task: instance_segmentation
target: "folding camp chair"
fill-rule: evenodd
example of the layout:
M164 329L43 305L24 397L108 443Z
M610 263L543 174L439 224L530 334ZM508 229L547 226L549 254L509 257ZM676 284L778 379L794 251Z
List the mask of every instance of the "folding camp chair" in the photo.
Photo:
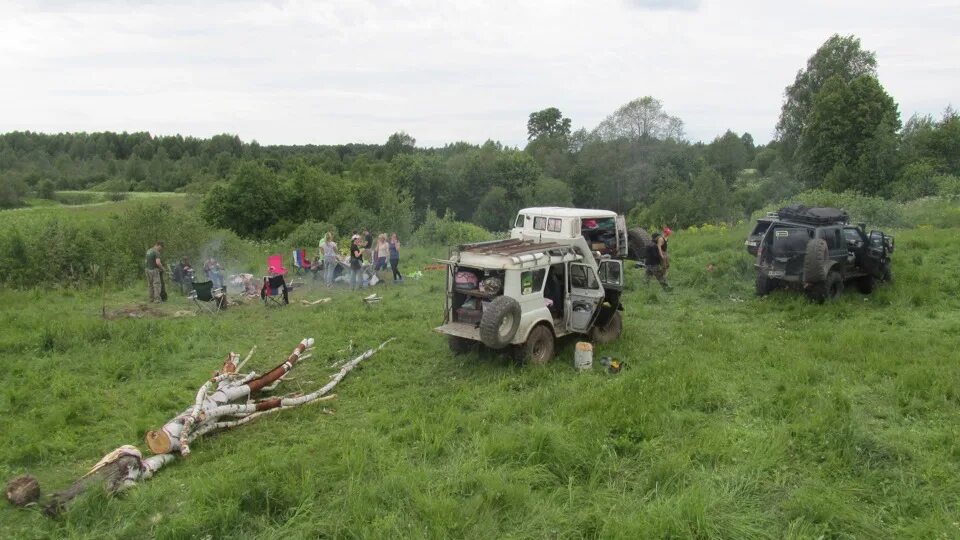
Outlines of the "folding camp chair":
M194 278L194 270L185 268L182 263L168 264L171 280L176 283L181 293L186 295L190 292Z
M261 297L266 307L272 303L281 307L289 303L288 296L289 288L286 283L283 275L263 277L263 285L261 289Z
M302 275L305 271L309 272L311 269L311 262L306 257L306 250L304 249L293 250L293 262L296 275Z
M226 307L226 298L224 288L213 288L212 281L192 283L193 289L188 296L195 303L198 313L202 313L204 309L215 314Z
M267 258L267 265L269 273L275 275L284 275L287 273L287 269L283 267L282 256L278 254L279 255L272 255Z

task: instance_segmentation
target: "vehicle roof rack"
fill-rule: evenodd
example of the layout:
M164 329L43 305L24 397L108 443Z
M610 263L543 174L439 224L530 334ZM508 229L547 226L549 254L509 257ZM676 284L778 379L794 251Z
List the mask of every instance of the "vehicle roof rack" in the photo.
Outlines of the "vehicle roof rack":
M780 219L788 221L813 225L826 225L840 223L845 224L849 223L849 215L845 210L841 209L826 207L809 207L797 204L781 208L777 213Z
M532 253L557 251L568 252L573 252L572 248L566 245L553 242L538 242L530 240L510 239L492 241L467 244L460 245L458 249L461 253L473 253L483 255L491 255L512 257Z

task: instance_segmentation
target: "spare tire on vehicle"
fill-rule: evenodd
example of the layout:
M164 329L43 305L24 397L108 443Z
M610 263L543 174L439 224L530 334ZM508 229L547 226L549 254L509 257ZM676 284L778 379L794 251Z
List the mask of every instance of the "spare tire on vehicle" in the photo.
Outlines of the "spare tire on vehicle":
M628 253L627 258L635 260L642 260L645 256L646 250L652 243L652 237L644 228L633 228L628 231Z
M807 243L803 266L804 275L803 278L805 283L819 283L824 281L827 277L825 265L828 259L827 242L823 239L818 238L811 240Z
M509 345L516 334L520 325L521 309L518 302L513 298L505 296L497 296L489 305L484 306L479 328L481 341L485 345L492 349L501 349Z

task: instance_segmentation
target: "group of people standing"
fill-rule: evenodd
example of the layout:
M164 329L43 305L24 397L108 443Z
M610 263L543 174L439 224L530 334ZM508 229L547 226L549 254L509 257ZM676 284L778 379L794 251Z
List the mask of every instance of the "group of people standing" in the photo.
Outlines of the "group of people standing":
M386 233L379 234L375 240L373 234L365 227L360 235L355 229L352 233L349 248L349 260L351 289L357 289L362 281L362 274L365 262L371 263L374 273L379 277L379 272L386 269L388 262L392 271L393 282L402 282L403 278L399 270L400 250L400 243L396 233L391 233L389 239ZM320 247L324 258L324 278L327 286L332 286L335 276L335 269L338 263L337 246L332 232L328 232Z

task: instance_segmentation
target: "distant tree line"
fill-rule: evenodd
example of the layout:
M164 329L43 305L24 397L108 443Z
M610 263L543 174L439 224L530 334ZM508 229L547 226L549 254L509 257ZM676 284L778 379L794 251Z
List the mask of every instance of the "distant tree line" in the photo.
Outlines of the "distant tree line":
M254 238L284 238L304 222L328 224L342 233L361 225L408 234L431 218L460 219L493 230L504 230L517 209L526 205L570 205L604 208L630 213L633 222L679 226L735 220L803 190L815 188L908 200L931 195L960 196L960 118L949 106L940 118L914 116L902 124L896 103L877 80L875 53L863 50L857 37L834 35L820 47L786 90L775 140L758 147L750 134L727 131L708 143L687 141L682 119L670 114L660 100L648 95L625 103L592 129L573 129L573 121L553 106L528 115L528 142L522 150L491 141L479 145L460 142L437 148L420 148L411 135L398 131L383 144L305 145L269 146L225 134L206 139L138 133L45 134L18 132L0 135L0 206L18 206L25 197L53 198L60 190L133 191L180 191L202 195L201 214L208 223Z

